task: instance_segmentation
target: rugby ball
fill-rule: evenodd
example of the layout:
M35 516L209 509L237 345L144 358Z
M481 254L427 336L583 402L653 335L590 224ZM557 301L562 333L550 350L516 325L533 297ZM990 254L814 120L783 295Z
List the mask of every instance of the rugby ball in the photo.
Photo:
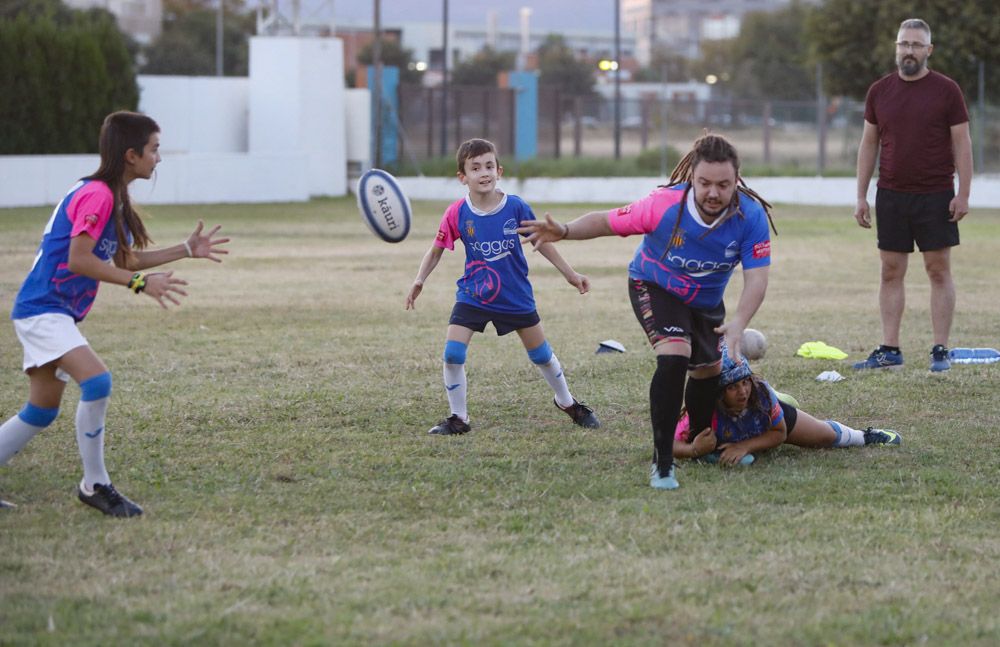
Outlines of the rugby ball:
M358 208L364 220L373 233L386 242L397 243L405 239L409 232L412 216L411 206L398 181L389 173L380 169L370 169L359 178L356 191Z
M741 343L741 350L743 355L749 360L757 360L763 358L767 349L767 341L765 336L758 330L750 328L746 328L743 332Z

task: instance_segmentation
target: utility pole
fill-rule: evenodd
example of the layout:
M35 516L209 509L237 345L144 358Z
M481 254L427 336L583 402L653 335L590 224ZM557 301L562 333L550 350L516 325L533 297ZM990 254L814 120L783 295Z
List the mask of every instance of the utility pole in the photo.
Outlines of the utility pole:
M448 109L448 97L449 93L448 74L448 30L449 32L448 0L443 0L443 9L442 28L443 32L442 49L442 103L440 137L440 153L442 157L448 156L447 141Z
M382 162L382 72L381 49L381 13L380 8L381 0L374 0L374 31L373 54L374 81L373 116L375 120L374 127L374 153L372 158L376 168L381 168Z
M614 56L615 60L614 73L615 84L614 89L614 156L617 161L621 158L621 94L620 79L621 69L620 16L620 0L615 0L614 9L614 48L615 52Z

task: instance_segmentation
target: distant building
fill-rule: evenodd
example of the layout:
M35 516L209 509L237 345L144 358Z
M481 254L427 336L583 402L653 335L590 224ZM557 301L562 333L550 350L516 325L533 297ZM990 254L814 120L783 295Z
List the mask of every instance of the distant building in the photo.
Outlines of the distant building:
M448 44L449 54L447 62L449 69L453 69L456 63L470 59L487 45L501 52L521 52L523 46L522 35L518 29L499 29L494 25L473 26L449 24ZM398 34L402 47L413 51L414 62L426 64L429 79L439 79L443 63L442 40L442 26L440 22L408 22L394 25L388 31ZM604 31L570 31L560 33L569 48L581 59L594 61L604 58L612 58L614 51L614 35L611 29ZM532 53L522 59L526 69L533 69L536 62L533 54L546 39L550 32L535 32L528 33L527 50ZM370 34L370 25L352 26L338 24L335 32L338 37L352 36L358 39L362 33ZM634 57L635 38L624 34L621 38L622 57L625 61ZM345 51L345 59L348 70L354 66L354 59Z
M634 39L636 57L641 65L648 66L654 51L659 48L693 59L700 57L701 43L705 41L733 38L738 35L744 14L752 12L781 10L790 4L791 0L622 0L622 30Z
M146 45L150 44L158 38L162 30L163 12L163 0L63 0L66 5L75 9L103 8L115 15L120 29L141 44Z

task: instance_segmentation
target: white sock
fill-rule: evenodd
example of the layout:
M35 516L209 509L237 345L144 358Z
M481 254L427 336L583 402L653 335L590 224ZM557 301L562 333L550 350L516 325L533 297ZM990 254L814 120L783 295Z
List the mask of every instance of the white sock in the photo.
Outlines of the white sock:
M75 418L77 441L84 468L84 481L87 488L92 489L95 483L110 484L110 478L105 468L104 453L105 419L109 401L109 397L88 401L80 400Z
M45 428L25 423L19 415L15 415L0 426L0 465L4 465L25 446L39 432Z
M863 432L852 428L842 423L827 419L826 423L830 425L837 435L834 445L836 447L861 446L865 444Z
M553 353L549 362L542 364L536 364L541 373L554 392L556 402L560 407L565 408L573 404L574 399L570 392L560 362Z
M443 377L451 413L457 415L464 421L468 421L469 418L467 408L467 379L464 364L451 364L447 362L443 364Z

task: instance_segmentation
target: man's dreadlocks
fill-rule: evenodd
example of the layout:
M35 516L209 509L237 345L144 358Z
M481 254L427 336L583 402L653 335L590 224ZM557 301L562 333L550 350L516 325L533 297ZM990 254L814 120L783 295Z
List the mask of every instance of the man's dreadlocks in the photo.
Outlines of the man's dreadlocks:
M771 215L772 205L747 186L740 174L740 160L735 147L724 136L713 134L705 134L694 142L692 149L681 159L673 170L666 186L675 186L683 183L687 183L671 236L666 250L672 246L679 229L683 208L686 203L688 192L692 189L694 168L701 162L717 163L722 162L730 162L735 168L737 179L737 189L734 193L731 204L716 225L720 225L736 214L743 217L739 204L739 194L742 193L756 201L763 207L772 230L778 234Z

